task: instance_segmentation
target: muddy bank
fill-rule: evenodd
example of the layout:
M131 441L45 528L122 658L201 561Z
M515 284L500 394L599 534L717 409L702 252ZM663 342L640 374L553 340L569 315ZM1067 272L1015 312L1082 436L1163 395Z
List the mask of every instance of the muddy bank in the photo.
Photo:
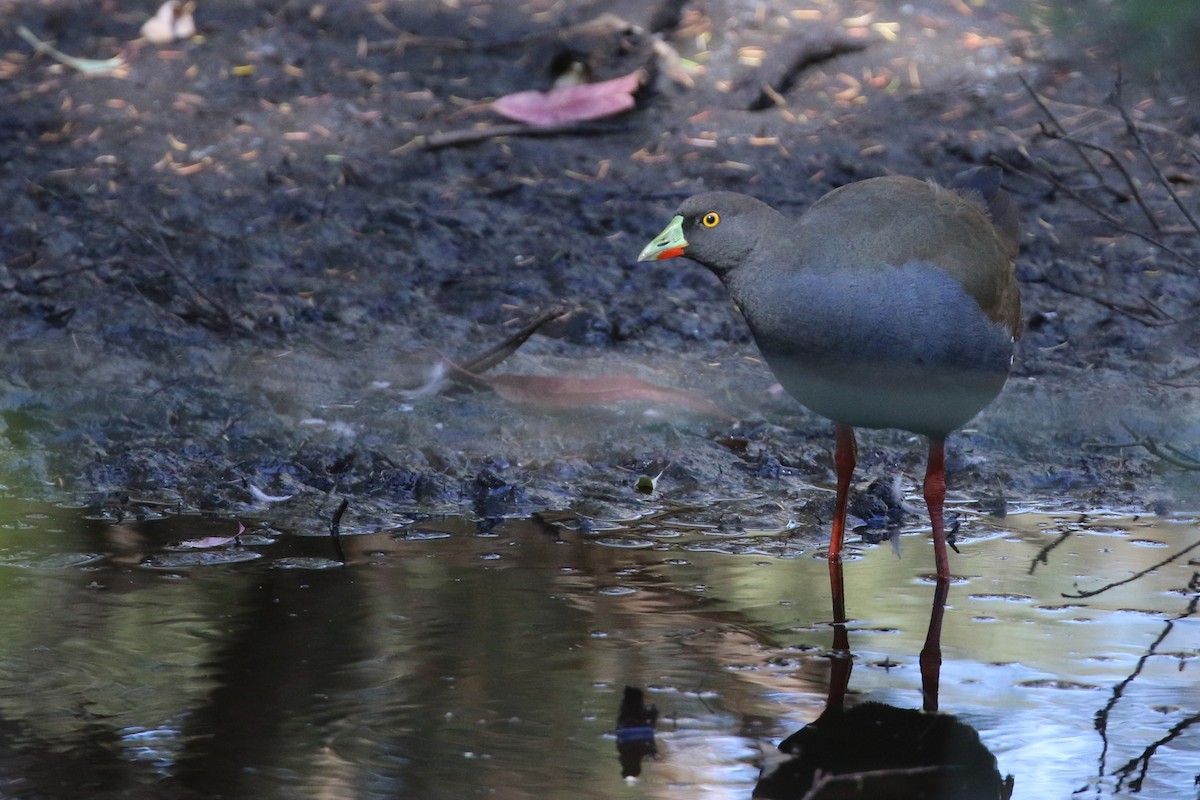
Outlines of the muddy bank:
M970 165L999 163L1023 212L1022 277L1027 328L1014 376L1001 399L951 443L951 491L998 509L1006 499L1052 498L1061 506L1120 505L1162 512L1195 505L1193 460L1199 453L1196 237L1166 189L1194 209L1196 104L1170 73L1129 72L1119 107L1109 104L1113 56L1084 35L1066 39L1023 4L726 3L463 3L203 4L199 37L165 48L130 42L154 4L96 14L90 2L17 3L4 7L3 241L0 478L12 493L134 511L164 504L268 516L293 526L322 525L342 497L350 498L353 524L368 527L425 511L459 511L488 516L567 508L598 517L628 516L669 502L704 503L687 518L726 526L799 524L817 531L831 501L830 427L779 393L723 289L701 267L636 265L633 259L682 198L702 187L746 190L793 214L835 185L889 172L946 179ZM644 404L550 410L463 388L409 397L441 353L459 359L485 350L541 310L561 302L574 312L535 335L495 372L631 376L703 395L739 421ZM575 64L597 79L646 70L635 111L552 135L489 138L431 149L428 138L501 122L484 103L512 91L547 88ZM861 481L922 473L924 445L907 434L880 431L862 437ZM71 55L127 58L122 75L86 76L38 55L11 32L20 23ZM1145 212L1113 163L1092 145L1106 148L1136 182ZM659 476L651 495L635 488L640 475ZM1140 146L1118 108L1138 124Z

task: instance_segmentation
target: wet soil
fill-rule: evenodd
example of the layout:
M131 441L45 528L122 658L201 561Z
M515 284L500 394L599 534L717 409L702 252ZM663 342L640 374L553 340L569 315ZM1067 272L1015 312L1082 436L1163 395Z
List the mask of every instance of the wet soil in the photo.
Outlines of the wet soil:
M254 513L299 528L325 524L344 498L347 524L371 527L420 513L456 511L487 517L560 510L591 517L626 517L657 510L716 526L819 524L831 506L831 427L781 394L716 278L691 263L635 264L636 254L684 197L703 187L749 191L793 215L834 186L879 174L910 174L944 181L971 165L1000 164L1023 214L1021 276L1027 329L1005 394L950 444L951 492L1000 513L1007 498L1052 498L1057 506L1122 506L1162 513L1196 504L1194 460L1200 455L1197 236L1177 204L1195 211L1197 104L1184 87L1190 65L1129 64L1115 104L1112 41L1088 28L1065 32L1027 3L772 2L261 2L209 0L198 9L199 36L169 47L133 41L154 4L44 0L0 5L0 198L0 329L6 343L0 363L0 479L14 495L83 501L117 515L160 504L217 512ZM539 331L493 373L636 377L712 399L730 419L656 402L550 409L456 386L414 395L441 355L465 360L556 303L572 311ZM571 129L491 137L485 127L502 123L486 102L517 90L546 89L566 70L608 79L637 69L648 75L634 111ZM861 436L860 482L911 487L923 471L923 442L886 430ZM84 75L39 54L14 34L20 24L76 57L128 59L121 75ZM650 493L638 491L639 476L658 477Z

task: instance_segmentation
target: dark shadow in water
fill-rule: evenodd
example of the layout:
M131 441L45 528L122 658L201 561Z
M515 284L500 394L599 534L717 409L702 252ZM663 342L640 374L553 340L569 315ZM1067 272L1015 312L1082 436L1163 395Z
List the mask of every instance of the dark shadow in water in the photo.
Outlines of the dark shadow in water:
M975 730L953 716L937 712L941 661L940 636L949 583L941 580L936 586L926 641L920 656L924 709L903 709L871 701L845 708L845 698L853 666L848 642L841 563L830 561L830 574L834 616L830 680L826 708L818 719L792 734L779 745L781 756L765 768L752 796L774 800L831 800L849 798L887 800L1009 800L1014 779L1000 777L995 757L985 748Z
M239 610L230 622L231 630L210 670L217 684L205 703L189 713L182 734L186 746L176 765L171 783L210 798L251 797L275 769L286 770L287 759L295 756L284 743L301 750L308 739L301 731L323 729L327 720L339 713L329 699L355 690L353 666L372 654L363 625L346 623L366 601L362 591L345 570L300 573L280 570L268 571L240 597L231 599L231 607ZM255 769L238 769L233 765L255 765Z
M41 740L20 722L0 717L0 798L53 798L57 800L107 800L112 797L127 800L162 798L159 776L151 765L132 761L125 755L120 739L102 718L82 724L69 739L53 741ZM179 800L199 800L204 795L187 793L181 789L170 796ZM81 709L78 716L85 717L87 712Z
M643 759L657 756L657 747L655 739L655 730L658 714L657 706L645 704L643 690L626 685L618 715L616 734L618 757L622 768L621 773L623 778L640 777Z

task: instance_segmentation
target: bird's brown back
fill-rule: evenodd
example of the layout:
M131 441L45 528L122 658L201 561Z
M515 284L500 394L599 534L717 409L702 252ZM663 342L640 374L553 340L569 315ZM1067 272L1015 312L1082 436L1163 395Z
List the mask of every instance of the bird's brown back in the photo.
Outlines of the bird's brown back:
M834 190L812 205L799 220L797 244L804 262L809 268L837 270L874 270L916 262L933 263L953 276L991 320L1005 324L1017 336L1021 329L1020 299L1013 261L1016 251L1015 209L1004 191L995 186L991 198L984 196L989 187L966 184L960 191L907 177L891 176L856 182ZM994 222L989 204L993 199L1003 218Z

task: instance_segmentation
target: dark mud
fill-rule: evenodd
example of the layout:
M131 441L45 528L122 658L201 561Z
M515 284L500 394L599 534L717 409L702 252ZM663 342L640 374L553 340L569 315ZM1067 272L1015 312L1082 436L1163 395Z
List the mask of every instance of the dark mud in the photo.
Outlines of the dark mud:
M495 516L558 509L611 519L668 507L690 521L732 526L804 524L817 531L831 504L831 427L777 392L741 320L714 278L693 264L635 265L635 256L682 198L702 187L749 191L791 213L843 182L894 172L945 180L973 164L1000 163L1023 215L1021 270L1027 331L1006 393L950 445L951 492L999 512L1007 499L1051 499L1056 507L1124 506L1164 513L1197 503L1192 459L1200 455L1197 238L1166 189L1195 211L1197 105L1187 63L1167 72L1143 61L1128 66L1119 104L1108 103L1117 61L1108 38L1088 29L1065 35L1027 3L772 2L247 2L206 0L197 11L201 37L162 49L131 41L154 5L43 0L2 5L0 321L5 343L0 374L0 479L12 494L86 502L120 514L165 505L260 515L298 528L325 524L342 497L351 501L344 525L369 528L418 513L450 511ZM740 422L642 405L552 411L461 388L411 397L441 353L460 359L484 351L541 310L561 302L573 313L545 328L493 372L634 376L705 395ZM501 122L482 103L515 90L545 89L574 62L600 80L643 68L649 77L633 112L571 131L430 147L439 135ZM862 436L860 484L902 473L910 485L923 471L924 443L896 431ZM123 76L85 76L33 52L13 31L20 23L74 56L129 59ZM1152 226L1115 164L1092 144L1107 149L1139 186ZM651 495L635 489L640 475L660 476ZM1086 146L1046 137L1059 126ZM1118 109L1137 122L1142 151Z

